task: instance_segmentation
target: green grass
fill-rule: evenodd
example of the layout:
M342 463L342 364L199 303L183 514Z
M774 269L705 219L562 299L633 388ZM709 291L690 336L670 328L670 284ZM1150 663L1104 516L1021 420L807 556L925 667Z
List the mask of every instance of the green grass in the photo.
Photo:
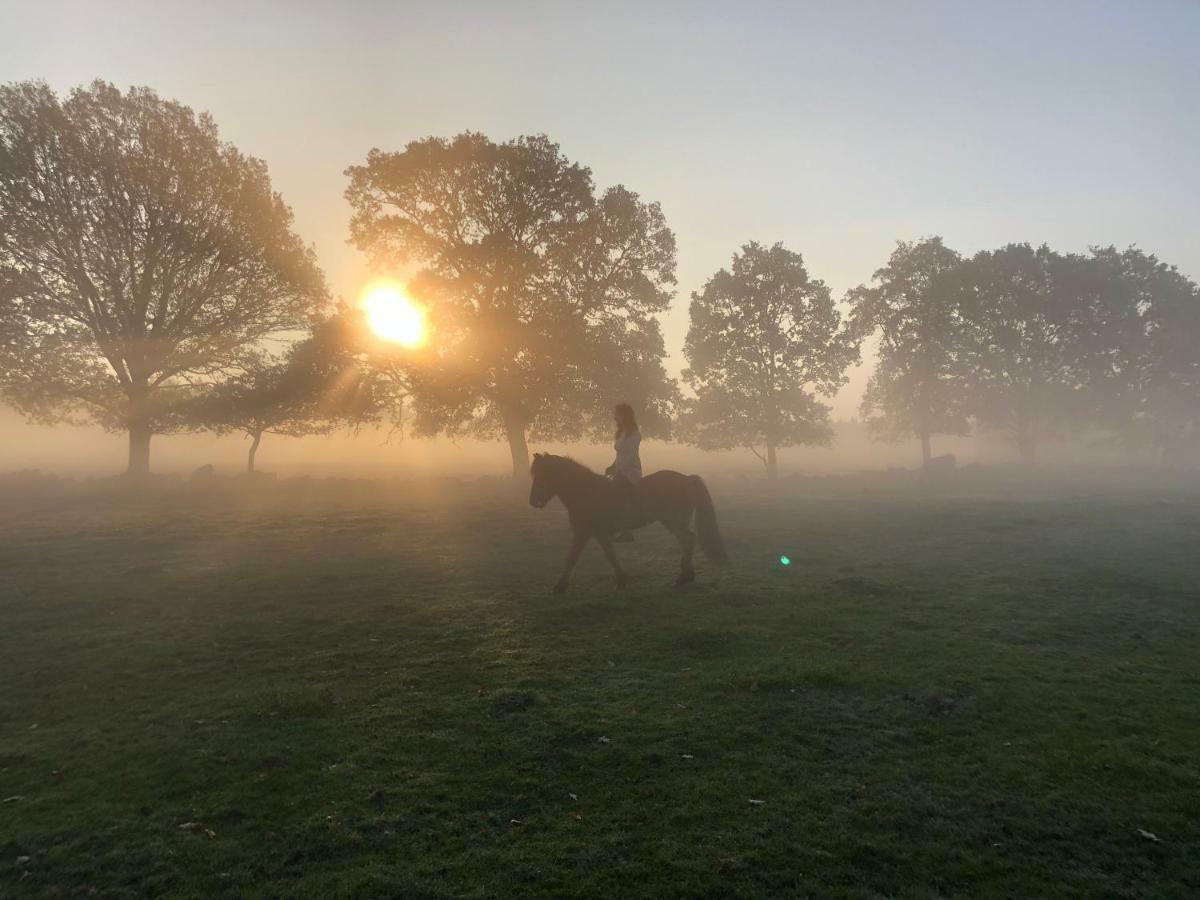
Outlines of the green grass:
M169 487L139 498L97 487L46 488L0 502L0 851L0 896L496 896L1195 897L1200 892L1200 495L1193 486L1150 484L1143 490L974 484L964 473L955 487L935 493L884 479L796 482L772 491L718 480L711 485L734 563L679 592L669 587L678 561L670 536L647 530L618 550L632 575L629 590L617 593L595 546L586 555L565 598L549 594L568 540L562 509L535 511L494 483L451 489L441 505L432 494L354 482L264 485L241 496Z

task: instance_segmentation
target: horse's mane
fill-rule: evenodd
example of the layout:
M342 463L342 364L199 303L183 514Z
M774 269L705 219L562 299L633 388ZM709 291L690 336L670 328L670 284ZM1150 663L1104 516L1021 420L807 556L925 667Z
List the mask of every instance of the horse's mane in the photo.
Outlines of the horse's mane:
M543 454L535 454L535 463L544 466L559 476L569 478L601 477L587 466L570 457L545 453Z

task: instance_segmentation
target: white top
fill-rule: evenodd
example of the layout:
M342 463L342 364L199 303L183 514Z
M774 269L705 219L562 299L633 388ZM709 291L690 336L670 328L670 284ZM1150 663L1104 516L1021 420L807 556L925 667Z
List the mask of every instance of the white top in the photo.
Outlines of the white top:
M638 483L642 477L642 469L639 455L640 431L633 432L624 434L615 441L616 458L614 464L616 470L632 483Z

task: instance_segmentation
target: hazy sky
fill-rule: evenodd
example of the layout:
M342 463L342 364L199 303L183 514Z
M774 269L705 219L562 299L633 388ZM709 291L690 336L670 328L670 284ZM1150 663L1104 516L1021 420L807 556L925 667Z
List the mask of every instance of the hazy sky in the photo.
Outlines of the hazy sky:
M474 129L500 140L532 131L550 134L569 157L591 166L599 187L620 183L662 204L679 246L679 294L664 326L677 369L690 295L746 240L783 241L840 295L881 266L895 241L937 233L964 253L1021 240L1077 251L1095 243L1138 244L1200 278L1200 2L708 3L463 3L69 2L0 0L0 81L43 78L60 91L99 77L124 86L141 83L214 115L225 138L268 162L275 184L295 210L299 233L314 244L335 292L353 298L369 273L348 245L343 170L374 146L398 150L410 139ZM835 406L838 416L853 413L864 375L861 371Z

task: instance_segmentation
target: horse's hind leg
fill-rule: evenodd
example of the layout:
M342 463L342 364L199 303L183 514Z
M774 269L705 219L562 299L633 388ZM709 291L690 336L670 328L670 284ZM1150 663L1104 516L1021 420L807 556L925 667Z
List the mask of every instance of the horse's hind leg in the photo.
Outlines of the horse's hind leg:
M627 580L627 575L620 565L615 553L611 535L607 532L597 533L597 540L614 572L616 587L621 590L626 586Z
M695 539L687 520L663 520L663 524L679 541L682 553L680 573L676 582L676 586L682 586L695 580L695 572L693 566L693 559L695 544Z

